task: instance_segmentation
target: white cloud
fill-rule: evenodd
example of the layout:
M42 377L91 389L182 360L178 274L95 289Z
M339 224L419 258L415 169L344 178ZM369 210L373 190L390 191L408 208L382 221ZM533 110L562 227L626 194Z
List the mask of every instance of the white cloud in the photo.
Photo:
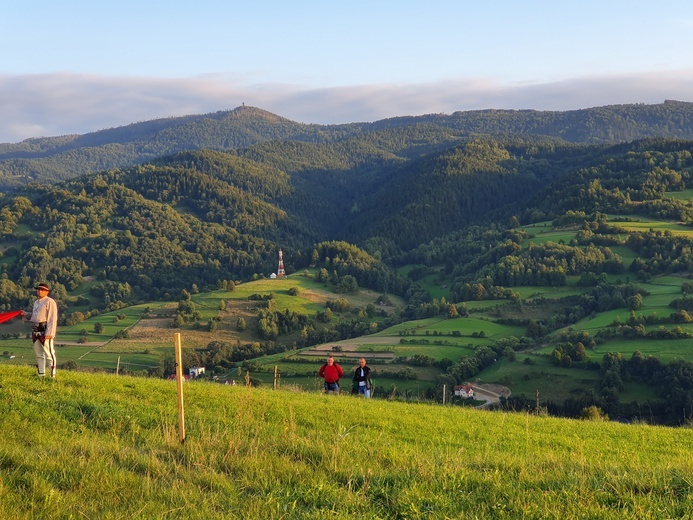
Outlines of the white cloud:
M390 117L491 108L566 110L625 103L660 103L666 99L693 101L693 69L652 73L577 78L547 83L503 84L484 79L452 79L435 83L394 85L387 84L350 86L319 89L304 89L296 85L268 84L247 86L216 76L181 79L161 79L137 77L111 77L71 74L0 76L0 142L15 142L30 137L53 136L74 133L80 134L157 118L213 112L233 108L242 104L256 106L293 120L306 123L340 123L377 120Z

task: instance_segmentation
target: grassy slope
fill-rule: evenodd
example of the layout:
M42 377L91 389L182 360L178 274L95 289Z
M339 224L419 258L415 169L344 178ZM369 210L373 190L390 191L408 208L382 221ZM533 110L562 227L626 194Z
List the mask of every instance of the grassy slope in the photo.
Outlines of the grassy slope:
M184 385L187 441L179 443L175 384L161 380L65 372L56 381L35 379L29 367L0 367L0 518L25 518L451 518L689 518L693 505L693 430L570 420L385 401L195 383Z

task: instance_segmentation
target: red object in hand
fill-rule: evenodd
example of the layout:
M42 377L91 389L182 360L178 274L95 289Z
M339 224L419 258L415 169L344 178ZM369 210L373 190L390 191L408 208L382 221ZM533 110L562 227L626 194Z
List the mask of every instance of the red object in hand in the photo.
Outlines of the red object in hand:
M12 311L1 313L0 314L0 323L3 323L12 319L19 316L24 316L24 311L20 310L18 311Z

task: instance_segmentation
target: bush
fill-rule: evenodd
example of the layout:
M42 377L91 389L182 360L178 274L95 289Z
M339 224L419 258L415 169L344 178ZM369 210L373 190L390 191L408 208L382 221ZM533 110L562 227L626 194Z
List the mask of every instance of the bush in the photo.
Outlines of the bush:
M593 405L582 409L580 416L581 420L600 421L608 421L609 419L608 415L604 413L599 407Z

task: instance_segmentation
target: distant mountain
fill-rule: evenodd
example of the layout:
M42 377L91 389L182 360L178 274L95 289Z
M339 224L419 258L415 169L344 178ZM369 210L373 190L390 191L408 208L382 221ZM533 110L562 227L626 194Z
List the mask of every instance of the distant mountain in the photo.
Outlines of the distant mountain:
M649 105L639 104L607 106L574 111L488 110L457 112L450 115L439 114L391 118L371 123L357 123L338 125L322 125L297 123L257 108L244 106L231 110L208 114L153 120L81 135L31 139L14 144L0 144L0 191L7 191L28 182L51 183L92 172L130 166L184 151L207 149L226 151L246 148L267 142L290 141L319 144L348 140L367 133L398 130L423 125L449 137L461 138L477 134L498 135L550 136L576 143L616 143L651 137L693 139L693 103L666 101L661 104ZM427 147L429 143L422 141L420 145Z

